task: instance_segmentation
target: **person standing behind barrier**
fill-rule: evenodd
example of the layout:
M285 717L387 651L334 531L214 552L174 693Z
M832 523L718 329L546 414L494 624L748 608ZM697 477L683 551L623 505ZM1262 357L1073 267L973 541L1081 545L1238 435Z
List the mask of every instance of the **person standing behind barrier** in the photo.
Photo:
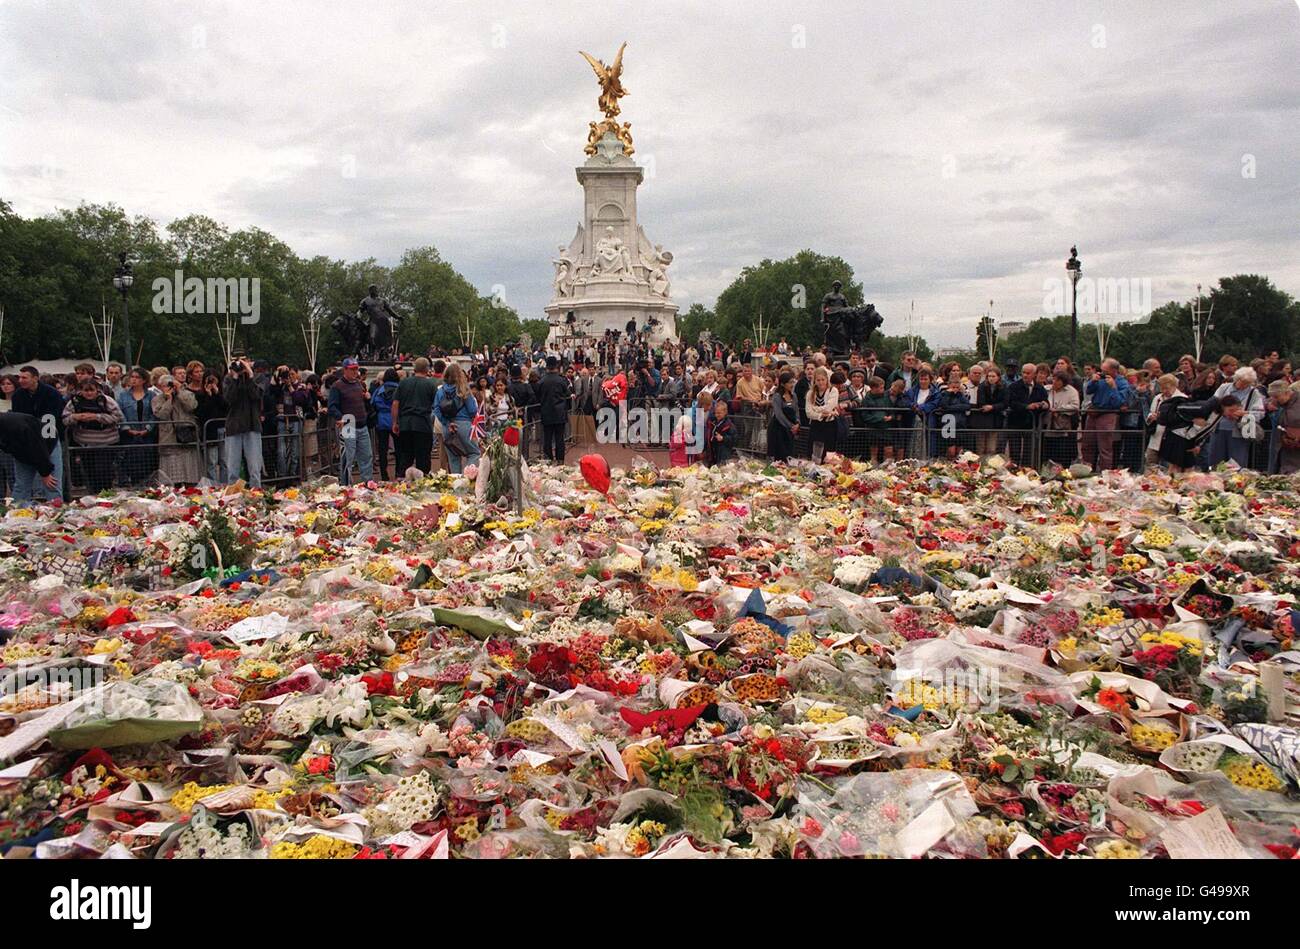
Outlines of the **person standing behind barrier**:
M742 362L741 370L736 387L736 397L740 403L740 408L748 414L760 415L765 400L763 389L762 380L754 374L752 362Z
M478 406L472 394L464 372L458 364L454 363L447 366L444 383L434 399L434 415L443 429L449 469L453 474L462 474L465 468L478 463L481 450L473 435L473 422L478 412Z
M1075 461L1077 442L1077 426L1080 408L1080 398L1072 383L1072 376L1065 369L1054 372L1048 396L1048 416L1044 434L1047 441L1044 447L1047 458L1063 466L1068 466Z
M14 458L0 450L0 498L11 496L15 478ZM2 375L0 379L0 414L12 412L12 397L17 388L17 377L13 375Z
M867 429L866 457L870 461L877 462L891 459L893 454L889 431L893 418L892 413L888 411L892 406L889 398L885 391L885 379L878 375L871 375L867 383L868 391L861 401L863 408L859 413L862 425Z
M915 383L908 392L908 400L914 411L912 418L914 432L911 452L914 457L926 457L934 452L934 440L929 437L929 413L939 392L933 383L933 371L927 366L921 366L914 375Z
M806 426L809 421L805 413L807 395L811 388L813 376L816 366L812 359L806 359L804 363L795 386L794 393L797 401L800 414L800 423Z
M1007 406L1007 387L1003 381L1001 371L997 366L990 364L977 386L969 423L975 434L975 452L986 456L996 454L999 450L1000 433L1004 423Z
M1127 405L1129 394L1128 382L1121 376L1119 362L1111 357L1102 362L1100 369L1086 385L1085 390L1090 397L1089 410L1085 420L1084 459L1096 472L1111 468L1114 462L1115 432L1119 422L1119 412Z
M1008 452L1015 463L1024 466L1032 464L1034 430L1037 412L1047 408L1048 400L1046 389L1037 384L1037 367L1031 363L1026 363L1020 368L1020 376L1007 385L1007 442ZM1006 364L1010 370L1013 361L1008 360Z
M949 371L946 385L939 392L930 411L931 425L936 434L936 446L939 454L946 455L949 460L954 460L966 442L967 417L970 409L970 404L964 390L960 368L953 366Z
M204 369L197 389L191 380L190 389L194 392L197 403L196 415L203 454L205 475L211 483L225 483L227 479L224 462L224 426L227 413L227 406L221 390L221 376L213 369Z
M199 452L197 429L197 399L190 390L169 374L160 379L161 393L154 397L152 404L155 417L161 422L158 440L159 446L159 467L164 480L174 485L192 485L198 482L200 475Z
M564 432L567 422L572 391L570 383L558 370L559 364L557 358L553 355L546 358L546 373L536 388L540 409L540 418L543 430L543 451L545 458L563 465L565 458ZM648 376L649 369L643 364L642 373Z
M286 366L281 366L276 369L275 379L270 388L271 398L277 421L276 443L277 471L280 477L286 478L297 477L301 471L302 415L300 404L296 396L300 385L297 371Z
M120 442L120 427L124 420L121 410L116 403L103 394L93 376L84 376L77 390L64 406L63 415L64 424L70 435L70 443L80 449L77 453L82 456L82 469L86 474L88 493L97 494L112 487L115 452L108 450Z
M737 433L735 423L729 418L727 401L715 400L713 404L713 413L705 428L707 457L710 466L718 466L730 462L735 456Z
M768 456L776 461L785 462L794 454L796 441L800 431L800 416L795 391L796 377L794 373L787 370L780 374L777 385L770 397L770 418L767 436Z
M388 460L390 440L396 453L396 438L393 433L393 416L392 412L397 390L400 384L400 375L396 369L390 368L384 371L381 383L372 394L372 402L376 410L376 450L380 480L389 480ZM402 469L396 469L396 462L394 475L399 476L403 473Z
M62 444L64 399L52 385L40 381L40 373L32 366L25 366L18 373L18 386L12 397L12 412L34 417L40 426L41 434L54 466L56 484L51 488L31 467L16 463L13 496L16 501L47 500L62 496L64 481Z
M115 399L125 419L120 434L120 443L123 447L121 468L125 485L134 486L144 481L157 469L157 454L158 428L152 405L153 399L148 390L148 374L142 367L134 367L125 379L126 384Z
M824 366L818 366L813 373L811 386L805 399L805 416L809 420L813 460L820 463L825 454L837 450L838 390L832 385L830 371Z
M1148 468L1160 464L1160 448L1167 427L1161 419L1169 412L1164 406L1189 397L1180 388L1179 376L1172 374L1167 374L1159 377L1157 381L1158 391L1151 403L1146 419L1150 436L1147 443L1146 464Z
M254 488L262 487L262 392L253 376L251 363L241 356L234 361L223 381L222 394L227 406L224 434L226 477L229 484L240 478L242 468L247 464L249 485Z
M338 476L341 484L348 485L352 483L351 469L355 461L363 483L373 478L373 464L370 431L367 425L370 395L361 377L359 363L355 358L348 357L343 361L341 377L330 387L328 410L338 432L341 450Z
M713 396L707 392L701 392L697 397L693 406L686 415L692 420L689 429L684 431L687 447L688 464L707 463L708 448L703 434L713 410ZM691 450L698 446L702 450L697 453Z
M888 389L887 398L892 411L889 417L889 425L890 429L887 458L902 459L907 457L915 415L907 392L905 382L901 379L894 379L887 382Z
M438 384L429 376L430 364L428 358L420 357L414 361L413 374L399 381L390 408L392 428L396 441L396 476L403 477L408 469L413 466L426 476L432 469L433 420L432 415Z

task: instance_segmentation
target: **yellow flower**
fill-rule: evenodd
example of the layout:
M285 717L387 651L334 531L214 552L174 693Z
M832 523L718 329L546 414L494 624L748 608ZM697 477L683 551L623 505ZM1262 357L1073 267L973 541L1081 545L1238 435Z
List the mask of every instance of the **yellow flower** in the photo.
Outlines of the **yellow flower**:
M301 844L284 841L277 842L271 848L270 859L351 859L357 852L359 848L355 845L333 838L317 834Z
M174 793L170 801L171 805L184 814L190 811L196 802L205 798L238 786L233 784L201 786L194 782L188 782L178 791Z
M1131 843L1121 840L1108 840L1096 847L1095 856L1100 859L1137 859L1141 857L1141 851Z
M786 651L797 659L802 659L816 650L816 643L811 634L807 632L800 632L792 635L787 639Z
M97 640L92 650L92 654L98 655L109 654L119 650L124 644L122 639L116 638L108 639L101 638Z

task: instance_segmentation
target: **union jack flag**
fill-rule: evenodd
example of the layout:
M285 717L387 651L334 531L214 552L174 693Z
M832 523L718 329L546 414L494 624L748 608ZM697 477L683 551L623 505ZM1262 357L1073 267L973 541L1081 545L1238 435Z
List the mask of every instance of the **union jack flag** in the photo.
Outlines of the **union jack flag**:
M480 442L484 440L486 436L486 418L483 412L479 411L475 416L472 422L470 436L471 440L475 442Z

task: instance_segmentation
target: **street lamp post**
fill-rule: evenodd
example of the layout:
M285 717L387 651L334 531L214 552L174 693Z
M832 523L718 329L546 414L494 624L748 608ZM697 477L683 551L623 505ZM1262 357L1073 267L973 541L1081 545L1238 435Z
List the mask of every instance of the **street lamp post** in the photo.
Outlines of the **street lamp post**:
M1067 274L1072 285L1071 344L1071 363L1077 366L1077 352L1078 316L1077 307L1077 288L1078 282L1081 277L1081 262L1077 255L1077 246L1071 246L1071 255L1066 264Z
M113 285L121 295L123 304L124 333L126 353L125 367L128 373L134 364L131 347L131 339L129 317L128 294L134 278L127 252L119 253L119 264L115 271L113 279Z

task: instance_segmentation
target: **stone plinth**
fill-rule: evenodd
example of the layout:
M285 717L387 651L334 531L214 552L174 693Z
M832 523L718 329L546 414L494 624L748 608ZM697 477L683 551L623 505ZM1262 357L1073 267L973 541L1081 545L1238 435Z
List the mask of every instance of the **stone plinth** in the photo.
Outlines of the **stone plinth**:
M573 312L576 327L588 336L600 336L609 328L623 333L631 319L639 330L649 327L652 341L675 339L677 307L670 298L667 271L673 256L650 242L637 219L636 195L645 171L622 152L622 143L608 132L597 144L597 152L575 171L584 193L583 217L570 244L561 246L553 260L556 270L553 298L544 310L552 326L551 339L563 334L567 314Z

